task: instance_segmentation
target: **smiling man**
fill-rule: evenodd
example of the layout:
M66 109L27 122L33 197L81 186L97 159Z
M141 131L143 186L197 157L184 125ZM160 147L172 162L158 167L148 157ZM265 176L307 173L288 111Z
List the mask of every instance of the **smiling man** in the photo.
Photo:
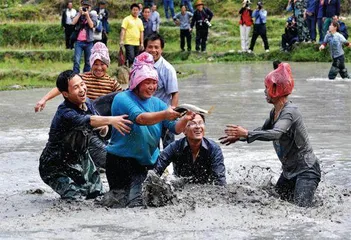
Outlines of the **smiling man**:
M158 175L161 175L169 164L173 162L174 173L176 176L189 178L189 182L193 183L206 184L226 185L225 167L223 155L220 147L213 141L204 137L205 131L205 121L204 116L197 114L192 121L189 121L184 131L185 137L178 140L172 143L165 148L159 156L154 169Z
M87 88L82 78L71 70L68 70L61 73L57 79L56 86L66 100L59 106L51 124L48 142L40 158L39 172L42 179L48 185L64 199L94 198L102 194L103 190L99 174L88 150L91 143L89 140L93 134L93 130L100 130L100 134L103 135L107 133L107 125L111 125L123 135L130 132L130 128L127 124L132 124L132 122L126 119L127 115L112 117L107 117L97 116L97 113L87 95Z

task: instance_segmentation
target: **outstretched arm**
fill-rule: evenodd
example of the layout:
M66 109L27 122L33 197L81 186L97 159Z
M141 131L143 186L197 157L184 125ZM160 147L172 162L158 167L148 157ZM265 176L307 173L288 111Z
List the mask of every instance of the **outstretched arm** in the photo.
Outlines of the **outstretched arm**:
M35 107L34 106L35 112L41 111L45 108L46 102L57 96L61 94L57 87L54 88L47 93L39 102L38 101Z
M127 124L130 124L131 126L132 122L126 118L128 118L128 115L124 115L118 116L109 117L103 116L94 115L90 117L90 125L95 128L107 125L112 125L118 131L123 135L125 135L125 133L129 133L131 129Z

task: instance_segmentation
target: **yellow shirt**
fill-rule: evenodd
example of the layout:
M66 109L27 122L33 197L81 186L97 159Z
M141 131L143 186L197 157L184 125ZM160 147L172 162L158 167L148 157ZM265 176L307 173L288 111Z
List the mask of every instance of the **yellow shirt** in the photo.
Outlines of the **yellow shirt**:
M139 46L140 44L140 33L144 31L144 27L142 22L140 18L135 18L131 15L126 17L125 17L122 22L122 29L123 27L126 31L125 36L124 43L128 45Z

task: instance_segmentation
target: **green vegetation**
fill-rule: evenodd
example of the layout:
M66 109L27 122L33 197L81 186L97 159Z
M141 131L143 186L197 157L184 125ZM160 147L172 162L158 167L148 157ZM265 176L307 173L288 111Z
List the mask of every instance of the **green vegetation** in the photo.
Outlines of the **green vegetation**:
M60 25L60 17L59 13L63 3L59 0L48 1L44 0L31 0L31 4L20 5L24 1L14 0L0 0L0 19L5 20L0 26L0 90L7 89L14 85L18 85L26 87L34 87L53 86L58 73L66 69L72 69L73 50L65 50L63 30ZM261 38L258 39L255 48L255 54L241 54L236 51L240 49L240 41L238 11L240 7L241 0L206 0L207 5L215 12L215 17L212 22L213 26L210 31L207 53L185 52L179 52L179 30L172 22L168 22L163 18L160 33L165 38L166 44L164 51L165 58L174 64L181 63L254 61L271 61L277 59L288 61L330 61L328 49L322 52L318 51L319 44L297 44L291 53L280 52L281 35L284 31L285 22L288 15L284 10L287 0L266 1L266 7L269 13L267 29L271 53L264 53ZM129 6L133 1L115 1L109 1L109 8L112 16L110 20L111 30L109 37L109 46L112 64L109 70L110 75L116 75L117 64L116 60L118 47L121 19L129 13ZM184 77L194 73L183 70L181 65L176 68L180 72L179 77ZM344 6L351 6L351 0L345 0L343 7L345 13L351 9ZM351 61L351 49L345 49L346 61ZM162 7L158 10L162 17L164 13ZM351 20L346 19L346 25L351 26ZM192 42L194 50L195 35L194 33ZM275 16L270 14L280 14Z

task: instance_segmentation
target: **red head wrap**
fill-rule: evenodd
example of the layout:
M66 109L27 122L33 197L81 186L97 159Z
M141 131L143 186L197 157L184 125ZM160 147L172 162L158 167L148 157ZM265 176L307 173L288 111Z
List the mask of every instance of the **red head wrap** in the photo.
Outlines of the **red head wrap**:
M291 66L287 63L280 63L277 69L276 69L268 74L265 78L265 87L266 85L268 95L273 98L285 96L290 95L294 87L294 79L293 79L290 67Z

